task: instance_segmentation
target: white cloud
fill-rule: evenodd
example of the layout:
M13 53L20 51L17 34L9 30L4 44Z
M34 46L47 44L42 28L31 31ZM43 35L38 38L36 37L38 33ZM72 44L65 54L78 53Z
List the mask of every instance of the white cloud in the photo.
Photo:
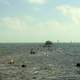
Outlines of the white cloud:
M11 29L12 30L19 32L24 32L27 26L29 26L30 22L34 21L33 20L31 17L27 16L23 17L7 17L0 19L0 26L4 26Z
M60 22L54 21L50 20L52 21L48 20L50 21L40 22L35 22L35 19L29 16L26 16L22 17L6 17L2 19L0 19L0 26L2 26L10 29L11 30L12 30L18 33L23 34L25 33L31 35L39 35L43 36L44 35L53 34L53 32L56 33L59 31L62 32L64 32L64 28L62 23Z
M76 7L70 6L66 5L68 6L64 5L60 5L62 6L58 6L57 9L60 11L66 16L70 17L76 24L80 24L80 7Z
M3 35L3 37L1 37L5 40L12 41L16 40L14 41L28 41L26 40L31 41L38 41L52 39L50 40L55 40L55 41L59 39L60 40L64 41L65 40L70 40L74 39L75 40L80 34L80 27L75 28L77 27L73 24L72 25L68 24L65 24L62 22L57 21L53 20L46 21L42 22L36 22L34 18L30 16L24 16L22 17L7 17L0 19L0 29L3 27L5 27L5 30L8 29L9 29L8 32L5 32L3 29L2 32L3 30L2 34L0 31L0 36ZM5 37L7 36L8 38Z
M9 28L14 30L22 32L20 31L24 31L23 27L22 29L23 26L21 25L23 24L22 21L16 18L6 18L4 19L3 20L3 24L4 22L3 26L5 26ZM21 24L21 23L22 23L22 24Z
M38 5L42 5L47 3L47 0L28 0L28 2L34 4Z

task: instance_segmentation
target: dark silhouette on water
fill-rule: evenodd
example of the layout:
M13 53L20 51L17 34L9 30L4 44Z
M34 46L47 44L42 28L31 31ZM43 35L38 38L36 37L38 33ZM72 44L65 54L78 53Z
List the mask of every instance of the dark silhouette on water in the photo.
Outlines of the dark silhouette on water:
M32 79L36 79L35 75L33 78L32 76Z
M35 54L35 52L33 48L30 50L30 54Z
M77 62L76 67L80 67L80 63L78 63Z
M48 51L53 51L53 42L48 40L48 41L45 42L43 46L43 48L47 50Z
M53 42L52 42L48 40L48 42L47 40L43 46L44 47L51 47L53 44Z
M50 46L54 44L50 41L46 41L45 44L45 46Z
M27 66L23 64L23 65L20 66L23 68L25 68Z

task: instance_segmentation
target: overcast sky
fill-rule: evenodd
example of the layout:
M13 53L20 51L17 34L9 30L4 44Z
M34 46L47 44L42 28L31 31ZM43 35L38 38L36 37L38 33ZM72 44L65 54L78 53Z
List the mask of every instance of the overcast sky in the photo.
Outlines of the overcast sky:
M76 42L80 42L80 0L0 0L0 42L40 42L48 40L55 41L60 40L62 42L69 42L71 41Z

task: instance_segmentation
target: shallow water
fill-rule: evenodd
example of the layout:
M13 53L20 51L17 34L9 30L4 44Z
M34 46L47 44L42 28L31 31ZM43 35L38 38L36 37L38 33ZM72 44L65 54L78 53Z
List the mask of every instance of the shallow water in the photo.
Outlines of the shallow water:
M52 47L48 48L44 48L42 43L40 44L41 43L37 44L39 43L27 44L28 43L20 44L17 43L13 44L0 44L0 80L79 80L80 78L80 71L79 66L77 69L76 64L76 63L80 62L80 44L74 43L58 43L60 44L54 43L54 45ZM30 54L30 50L33 48L35 52L35 54ZM14 64L8 64L8 62L12 59L14 60ZM25 67L21 67L21 65L22 65L24 64L27 66Z

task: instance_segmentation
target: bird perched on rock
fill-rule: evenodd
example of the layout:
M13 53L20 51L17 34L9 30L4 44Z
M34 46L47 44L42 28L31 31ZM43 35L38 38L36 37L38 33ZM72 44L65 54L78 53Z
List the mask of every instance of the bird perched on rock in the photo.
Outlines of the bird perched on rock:
M7 63L10 64L14 64L14 60L12 59Z

